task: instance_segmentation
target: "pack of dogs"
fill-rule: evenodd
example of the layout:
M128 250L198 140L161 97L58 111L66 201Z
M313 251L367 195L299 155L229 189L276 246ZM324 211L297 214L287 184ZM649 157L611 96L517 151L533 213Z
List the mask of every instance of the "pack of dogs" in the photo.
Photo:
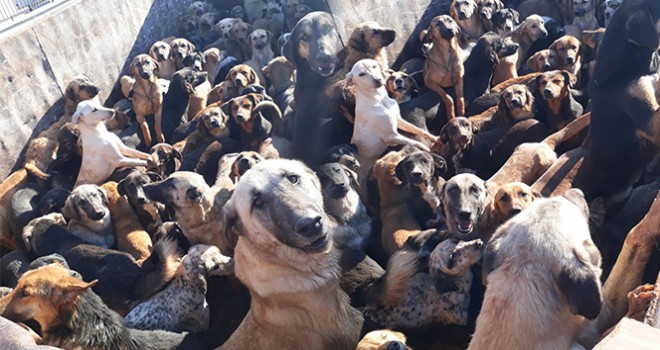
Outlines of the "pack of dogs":
M75 76L65 88L63 116L29 142L20 167L0 183L0 349L223 349L342 349L373 350L440 349L592 349L624 318L657 326L660 219L660 2L656 0L458 0L432 4L408 38L373 20L347 29L343 39L326 2L310 0L193 1L181 18L178 35L157 40L149 49L131 59L127 75L117 77L117 97L102 103L99 88L88 76ZM398 54L387 48L397 41L408 42Z

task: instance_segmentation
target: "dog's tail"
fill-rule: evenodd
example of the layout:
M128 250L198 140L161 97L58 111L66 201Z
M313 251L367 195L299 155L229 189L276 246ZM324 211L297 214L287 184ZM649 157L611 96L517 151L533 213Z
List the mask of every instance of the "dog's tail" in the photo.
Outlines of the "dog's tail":
M585 128L589 126L590 122L590 113L587 113L577 118L560 130L554 133L543 140L543 143L547 144L552 150L555 150L557 146L573 137L579 133Z
M29 175L31 175L39 179L44 180L48 180L50 176L50 175L41 170L34 162L27 162L24 167Z
M403 249L392 255L388 263L386 271L384 275L374 282L367 294L365 300L378 300L380 305L387 306L394 306L400 303L405 294L408 289L410 279L414 276L417 271L417 264L418 258L416 252Z
M151 255L142 263L142 273L135 281L133 287L133 300L142 300L152 295L160 290L171 281L174 277L180 264L180 258L177 252L177 245L174 240L164 239L155 243Z
M263 101L258 103L253 110L252 114L260 113L270 122L275 125L277 123L282 120L282 114L278 106L274 103L270 101Z

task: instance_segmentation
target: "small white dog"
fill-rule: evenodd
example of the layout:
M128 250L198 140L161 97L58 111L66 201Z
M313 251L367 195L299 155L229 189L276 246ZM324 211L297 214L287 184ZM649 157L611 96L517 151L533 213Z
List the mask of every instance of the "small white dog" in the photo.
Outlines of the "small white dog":
M378 61L371 59L364 59L357 62L346 76L347 85L354 86L356 103L354 129L351 142L357 146L361 166L359 175L363 175L390 145L411 145L429 152L429 147L420 142L404 136L398 133L397 129L426 138L432 142L436 141L436 137L408 122L401 117L399 106L396 100L389 97L386 89L382 66ZM361 182L362 176L359 176Z
M75 112L72 117L72 123L80 132L80 143L83 151L81 167L74 188L82 184L92 184L101 185L117 168L147 166L152 158L149 154L132 149L126 146L117 135L108 131L104 123L114 115L115 110L103 107L97 100L87 100L79 103Z

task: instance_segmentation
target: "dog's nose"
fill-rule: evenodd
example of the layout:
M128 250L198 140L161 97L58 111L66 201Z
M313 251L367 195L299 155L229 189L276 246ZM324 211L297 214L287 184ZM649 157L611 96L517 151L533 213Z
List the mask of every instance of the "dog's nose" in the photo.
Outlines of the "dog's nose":
M571 64L575 63L575 57L573 57L569 56L568 58L567 56L567 61L570 65Z
M321 222L321 216L314 217L306 217L298 220L298 221L295 225L295 229L298 234L305 237L312 237L317 236L322 232L323 226Z
M219 126L219 122L216 120L211 120L210 122L210 126L214 128L218 127ZM241 159L244 160L248 160L246 159Z
M552 90L548 89L550 88L545 88L543 92L545 96L551 97L552 95Z
M151 76L151 74L150 73L145 71L146 72L141 72L140 74L141 78L145 79L149 79Z
M235 84L239 86L242 86L243 84L241 79L235 79Z
M522 102L518 99L512 99L511 104L512 107L517 108L522 107Z
M542 70L545 71L549 71L551 68L550 64L547 63L542 65Z
M339 189L344 190L348 189L347 188L346 184L345 183L341 183L336 185Z
M509 210L509 216L512 217L520 213L523 210L520 208L514 207Z
M464 11L459 11L460 16L465 17L466 17L466 12Z
M389 350L406 350L407 348L407 346L403 343L399 341L391 341L387 343L386 343L384 347L381 346L380 349Z
M396 78L395 80L395 84L398 86L403 84L403 80L400 78Z
M148 199L144 196L139 196L136 198L138 203L140 204L144 204L148 203Z
M479 249L481 249L484 245L483 241L479 241L476 243L476 247Z
M101 212L94 212L91 218L96 221L104 218L105 214L103 211L99 211Z
M410 173L411 177L414 180L420 180L422 176L422 172L416 171Z
M470 220L471 218L471 212L467 211L460 211L458 214L458 216L459 220L464 221Z
M332 64L332 56L328 54L323 53L319 53L316 57L316 59L319 65L323 66Z

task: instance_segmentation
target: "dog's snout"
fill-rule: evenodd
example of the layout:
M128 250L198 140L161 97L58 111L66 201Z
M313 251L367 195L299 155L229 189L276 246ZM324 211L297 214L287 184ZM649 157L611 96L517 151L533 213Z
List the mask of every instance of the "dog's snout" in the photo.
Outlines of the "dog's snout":
M481 241L479 241L475 244L477 248L477 249L481 249L484 245L483 241L479 240Z
M387 343L386 343L384 347L381 346L381 349L388 350L406 350L407 348L407 346L403 343L399 341L391 341Z
M522 209L517 207L514 207L509 210L509 216L512 217L518 214L522 211Z
M545 71L549 71L551 68L550 64L548 63L546 63L542 65L542 69L545 73Z
M568 64L572 64L575 63L575 57L569 56L568 55L567 60Z
M103 219L105 216L105 212L103 211L94 211L96 212L92 213L91 218L96 221Z
M421 180L422 176L422 172L420 171L414 171L410 173L412 179L415 180Z
M552 96L552 90L549 88L545 88L543 92L545 96L550 97Z
M466 221L471 219L471 212L463 210L459 212L458 215L459 220Z
M219 121L214 119L209 122L209 124L212 128L216 128L220 126ZM247 159L243 159L241 160L245 160Z
M295 225L295 229L298 234L305 237L314 237L319 235L322 233L323 227L321 220L322 220L321 216L316 216L314 217L308 217L302 218L297 221Z
M149 72L145 71L144 71L140 73L140 77L144 79L148 79L152 76L151 75Z
M319 65L328 65L332 64L332 56L326 53L319 53L316 57L316 59Z

